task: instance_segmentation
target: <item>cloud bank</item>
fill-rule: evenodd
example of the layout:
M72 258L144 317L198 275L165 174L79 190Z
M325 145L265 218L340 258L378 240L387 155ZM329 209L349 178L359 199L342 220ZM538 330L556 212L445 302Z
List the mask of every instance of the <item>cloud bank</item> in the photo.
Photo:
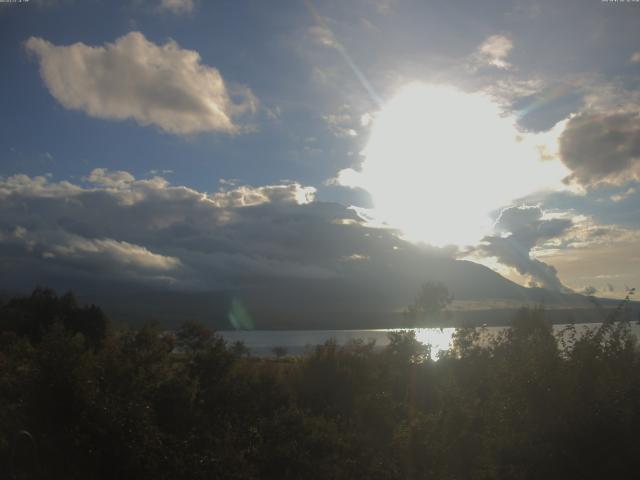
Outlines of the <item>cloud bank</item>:
M72 279L80 272L134 279L143 284L174 285L190 288L202 288L243 277L260 276L324 277L334 275L329 269L312 264L303 252L295 252L304 246L304 232L287 232L297 225L313 223L313 216L297 219L295 213L313 201L314 189L294 183L257 187L242 186L209 194L171 185L161 177L137 180L129 172L95 169L85 179L85 185L49 181L44 177L13 176L0 180L0 244L5 262L36 261L39 272L64 271ZM305 238L318 244L319 239Z
M94 169L79 183L51 181L45 177L18 175L0 179L0 264L5 275L0 279L0 288L28 289L37 284L105 294L143 290L192 292L229 291L249 296L290 315L297 308L317 312L330 310L388 312L408 305L420 284L429 280L445 282L457 298L524 298L523 290L481 265L452 259L452 252L405 242L394 230L370 227L353 211L339 204L315 201L313 188L290 182L256 187L226 183L216 192L208 193L170 183L162 177L137 179L128 172Z

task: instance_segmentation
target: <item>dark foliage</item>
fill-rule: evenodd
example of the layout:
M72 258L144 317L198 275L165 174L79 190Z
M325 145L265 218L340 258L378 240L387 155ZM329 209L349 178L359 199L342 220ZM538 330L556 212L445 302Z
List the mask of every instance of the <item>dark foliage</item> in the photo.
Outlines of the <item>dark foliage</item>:
M622 309L598 328L582 335L570 327L557 338L540 310L523 310L508 330L490 338L483 330L463 329L456 333L453 349L434 362L428 348L416 341L412 333L393 333L389 347L377 350L372 343L354 342L342 347L330 341L301 357L251 358L241 344L227 345L220 336L197 324L185 324L172 336L151 324L137 330L107 332L105 318L96 307L79 307L70 296L57 297L51 291L37 290L30 298L13 300L2 308L0 346L0 473L17 478L114 479L423 479L570 479L635 478L640 468L638 432L640 428L640 354Z
M51 289L37 287L30 296L14 298L0 308L0 331L13 331L20 336L25 336L34 344L40 343L44 335L54 324L59 323L65 329L71 333L80 333L91 346L96 347L102 342L107 333L108 321L100 308L94 305L80 307L75 296L69 292L60 297Z

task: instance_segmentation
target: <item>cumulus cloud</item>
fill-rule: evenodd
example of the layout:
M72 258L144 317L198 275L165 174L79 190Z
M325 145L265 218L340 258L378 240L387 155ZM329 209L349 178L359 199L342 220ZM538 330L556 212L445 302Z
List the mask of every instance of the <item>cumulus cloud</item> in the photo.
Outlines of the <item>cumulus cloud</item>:
M207 131L237 133L242 130L235 120L244 114L255 111L256 99L247 87L230 88L216 68L202 64L200 56L196 51L181 48L177 43L171 40L161 46L147 40L141 32L131 32L113 42L96 47L80 43L67 46L57 46L41 38L31 36L26 43L27 50L38 57L42 77L51 95L66 108L82 111L93 117L119 120L133 119L142 126L155 125L172 134L193 134Z
M570 119L559 140L560 159L572 172L565 181L578 183L585 186L593 186L604 183L618 185L634 179L640 179L640 115L636 113L583 113Z
M123 171L109 171L103 168L98 168L93 170L87 178L88 181L96 184L111 187L123 187L133 182L135 179L130 173Z
M63 196L69 196L82 191L81 187L66 181L51 183L46 176L38 176L32 177L22 174L16 174L0 181L0 199L4 199L11 195L23 195L34 196L40 198L53 198Z
M497 68L504 69L510 68L510 65L507 61L509 55L513 47L512 41L507 37L503 35L492 35L485 40L478 48L478 55L481 60L488 64Z
M531 285L545 288L555 291L563 292L568 291L558 277L557 270L552 266L532 257L531 253L535 246L544 241L559 237L572 226L572 220L561 218L544 218L542 209L537 206L508 207L502 211L495 225L496 235L488 236L483 239L483 243L477 248L477 252L488 257L495 257L501 264L513 268L520 274L530 278Z
M211 200L219 207L223 208L228 207L238 207L253 206L271 202L287 202L294 201L300 205L309 203L314 200L315 192L315 187L304 187L296 183L291 183L282 185L271 185L256 187L240 186L231 190L225 190L216 193L211 196Z

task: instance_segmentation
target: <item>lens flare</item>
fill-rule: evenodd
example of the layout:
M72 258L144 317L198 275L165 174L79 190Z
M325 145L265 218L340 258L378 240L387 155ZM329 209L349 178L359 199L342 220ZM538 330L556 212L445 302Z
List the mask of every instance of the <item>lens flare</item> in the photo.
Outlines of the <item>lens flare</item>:
M234 330L254 330L254 321L247 309L238 298L233 298L231 304L228 315L228 319Z

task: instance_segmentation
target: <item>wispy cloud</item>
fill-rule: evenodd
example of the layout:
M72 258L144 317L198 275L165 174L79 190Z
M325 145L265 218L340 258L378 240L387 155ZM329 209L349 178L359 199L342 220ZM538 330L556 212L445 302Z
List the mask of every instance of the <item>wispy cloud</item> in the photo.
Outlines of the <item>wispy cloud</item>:
M166 11L176 14L181 14L188 13L193 11L195 6L194 4L194 0L160 0L159 10Z

